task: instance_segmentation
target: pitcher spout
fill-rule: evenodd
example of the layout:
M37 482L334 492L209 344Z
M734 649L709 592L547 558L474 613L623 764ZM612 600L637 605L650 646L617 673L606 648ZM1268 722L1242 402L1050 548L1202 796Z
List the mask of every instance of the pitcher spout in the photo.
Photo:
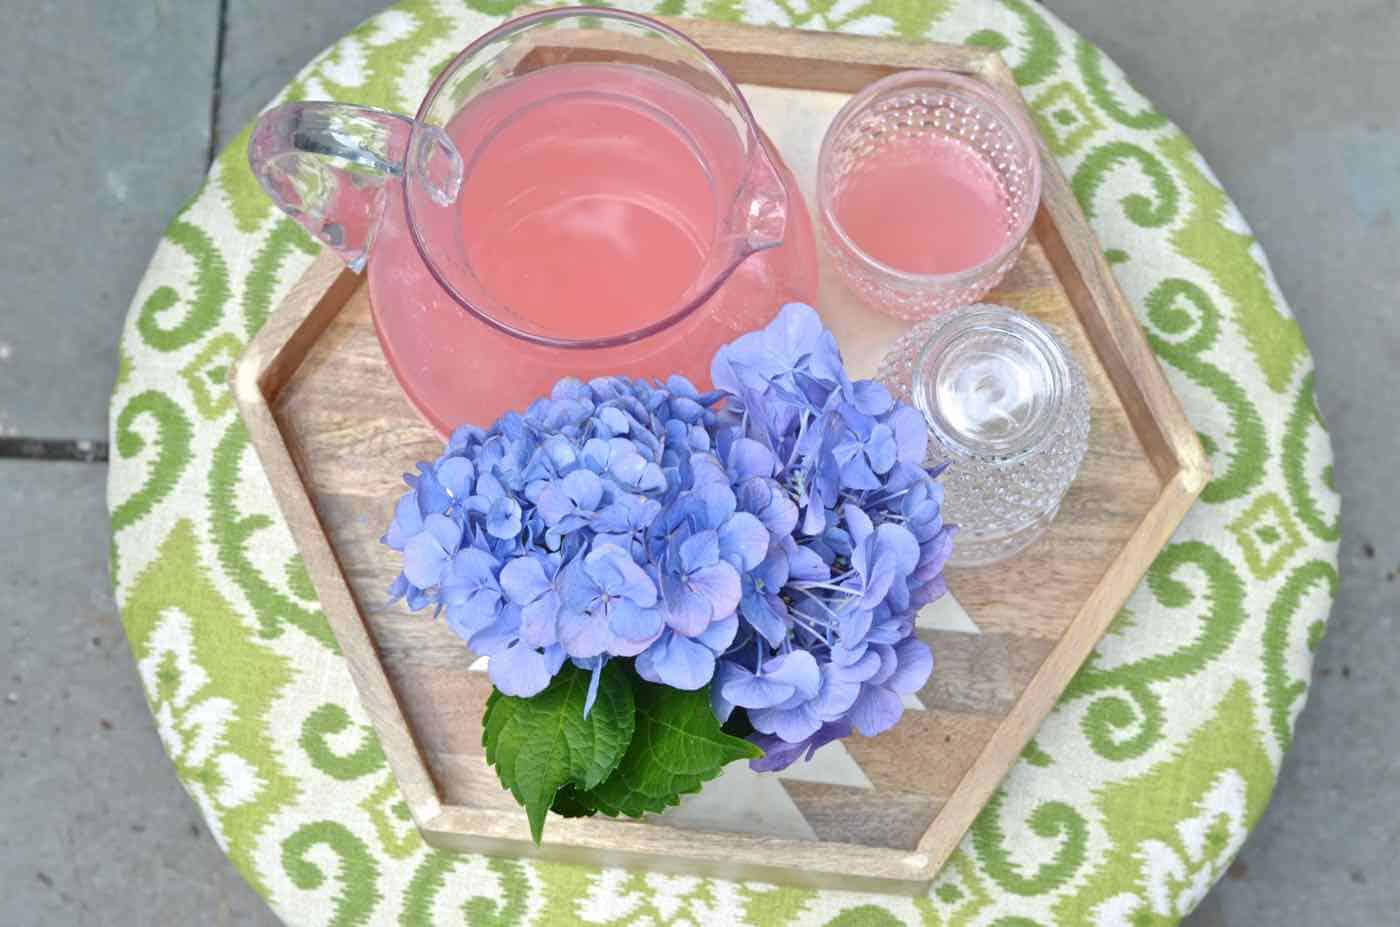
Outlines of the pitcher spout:
M768 142L754 128L756 136L745 180L736 202L735 227L741 230L741 248L744 254L752 254L780 246L785 239L789 217L789 193L781 175L768 149Z

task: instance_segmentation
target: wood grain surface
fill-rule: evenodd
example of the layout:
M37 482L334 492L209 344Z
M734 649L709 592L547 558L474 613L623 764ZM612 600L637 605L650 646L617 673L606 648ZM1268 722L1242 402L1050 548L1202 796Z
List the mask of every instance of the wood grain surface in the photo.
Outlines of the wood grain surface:
M920 629L937 654L937 670L899 725L882 736L847 740L848 753L868 782L863 785L784 780L781 786L814 835L806 839L779 839L672 821L551 820L542 849L530 845L524 817L481 757L480 718L490 684L462 643L441 621L382 604L398 562L379 542L408 469L439 454L441 443L410 407L386 366L374 333L367 288L327 253L319 258L250 347L232 375L236 397L371 718L420 828L435 846L746 877L917 892L937 872L1198 494L1208 475L1204 455L1053 159L1047 156L1042 208L1021 261L989 299L1030 313L1051 325L1082 364L1092 393L1092 426L1086 462L1047 536L1019 557L991 568L948 572L950 587L981 633ZM997 55L983 50L688 21L681 24L741 83L753 85L754 110L809 192L814 153L835 97L903 67L943 67L974 74L1015 95L1014 83ZM823 273L820 308L855 375L872 374L884 350L908 325L862 308L832 274Z

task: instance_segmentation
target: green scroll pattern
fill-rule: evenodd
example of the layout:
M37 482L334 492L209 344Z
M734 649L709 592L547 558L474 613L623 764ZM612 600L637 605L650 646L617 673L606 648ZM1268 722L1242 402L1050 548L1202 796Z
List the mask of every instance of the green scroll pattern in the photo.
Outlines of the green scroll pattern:
M1185 222L1172 233L1171 242L1180 254L1204 270L1227 297L1239 330L1271 390L1283 392L1308 351L1296 321L1282 310L1267 282L1267 272L1252 252L1254 237L1226 226L1224 219L1229 204L1223 190L1202 172L1196 153L1186 137L1177 133L1162 139L1157 146L1182 179L1190 197L1190 212Z
M267 876L254 861L261 836L294 796L298 786L279 762L267 719L272 705L294 678L290 661L265 649L246 634L239 616L215 587L199 556L199 547L192 522L182 519L163 542L153 563L135 579L124 599L123 622L150 701L178 774L200 805L211 828L215 829L235 866L259 892L267 894Z
M177 287L167 284L154 289L141 308L137 318L137 329L148 346L163 352L171 352L195 343L217 324L230 293L226 263L210 236L196 225L178 217L166 231L166 240L185 252L195 263L195 277L192 294L185 298ZM178 323L169 326L165 320L183 306L185 313Z
M1317 410L1313 374L1309 373L1304 377L1283 437L1283 463L1285 482L1297 516L1312 534L1320 540L1334 542L1340 540L1340 523L1339 514L1327 519L1320 511L1316 487L1320 483L1325 494L1331 496L1335 507L1336 494L1331 465L1327 464L1317 478L1309 480L1307 472L1309 441L1326 440L1321 418Z
M148 418L155 421L158 431L158 446L155 457L138 489L134 493L112 507L111 530L115 536L148 515L154 507L176 489L178 482L190 459L191 427L189 418L180 405L165 394L154 390L146 390L124 403L115 423L115 447L119 460L134 460L146 450L146 440L134 427L137 421Z
M1097 654L1090 659L1073 680L1062 699L1067 702L1092 695L1093 701L1083 720L1083 732L1096 753L1107 760L1118 761L1140 757L1159 742L1164 709L1152 686L1189 677L1203 670L1230 646L1246 616L1243 607L1244 585L1233 565L1217 549L1199 541L1185 541L1168 546L1153 563L1147 575L1148 587L1162 608L1188 612L1161 619L1176 627L1191 626L1197 631L1187 643L1167 653L1150 656L1108 669L1099 669ZM1193 574L1205 576L1204 595L1189 582Z
M1230 450L1224 455L1213 455L1216 471L1201 495L1202 502L1221 503L1244 497L1264 479L1268 455L1264 426L1256 407L1237 380L1206 359L1219 341L1221 319L1212 299L1202 287L1186 279L1169 278L1163 280L1146 298L1149 343L1159 358L1211 393L1230 416ZM1220 448L1224 442L1218 434L1202 434L1207 450ZM1218 464L1221 456L1227 461L1223 468Z
M1058 70L1062 51L1060 39L1044 17L1037 11L1037 6L1025 0L1004 0L1004 6L1016 16L1026 38L1020 59L1011 58L1013 76L1023 89L1037 84ZM1013 44L1004 32L991 29L980 29L966 38L966 44L988 48L1006 54Z
M1001 889L1016 895L1031 896L1042 894L1069 880L1084 863L1088 836L1088 825L1082 814L1064 802L1048 801L1037 806L1026 822L1029 832L1037 837L1058 840L1059 846L1053 858L1041 864L1032 876L1023 873L1011 862L1006 836L999 819L1006 794L999 790L988 803L972 827L971 839L984 869Z
M1336 585L1337 497L1307 349L1254 240L1186 138L1128 85L1112 62L1031 0L658 0L622 4L642 11L964 42L998 50L1008 62L1146 331L1210 453L1216 474L1171 544L926 895L911 899L482 857L431 850L422 840L337 657L337 648L223 385L232 360L275 310L316 245L268 201L246 165L247 130L219 155L206 188L173 221L126 327L112 409L114 577L134 655L174 767L239 870L290 925L515 927L732 924L750 927L1050 927L1104 923L1112 913L1140 925L1175 923L1226 864L1262 808L1306 690L1310 662ZM370 21L307 66L280 98L330 97L411 112L427 75L516 6L512 0L407 0Z
M253 607L262 636L270 638L280 636L288 625L295 626L326 647L335 650L336 643L324 616L318 608L309 608L297 602L292 589L283 590L261 572L250 556L254 539L275 524L271 516L263 513L241 514L239 496L242 462L248 446L248 435L242 421L233 421L215 448L208 473L208 500L211 535L218 550L220 562L226 572L242 590ZM288 574L293 573L300 561L296 552L288 554Z
M333 877L336 885L332 902L333 912L329 922L330 927L361 927L369 922L379 895L378 891L379 865L366 844L343 824L331 819L306 823L282 843L282 863L284 870L296 888L311 891L322 888ZM315 847L324 847L332 851L339 861L338 872L333 876L310 856Z

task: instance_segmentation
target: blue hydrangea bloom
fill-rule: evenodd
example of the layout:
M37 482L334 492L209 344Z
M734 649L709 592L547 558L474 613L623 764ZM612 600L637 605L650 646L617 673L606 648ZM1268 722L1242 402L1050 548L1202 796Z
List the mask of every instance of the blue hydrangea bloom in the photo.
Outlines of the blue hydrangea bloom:
M921 416L877 383L849 379L833 337L812 308L792 303L767 328L745 335L718 351L711 368L716 391L703 394L680 376L655 384L620 377L564 381L521 414L506 414L489 429L459 427L437 461L417 465L382 542L403 556L403 570L389 591L415 609L435 605L474 652L490 656L491 681L507 695L529 696L542 690L567 659L597 676L609 659L630 658L640 677L676 688L708 690L718 718L744 710L766 755L753 768L776 770L853 731L873 736L899 721L905 696L922 688L933 668L932 653L914 633L913 613L945 591L942 573L955 533L941 518L942 487L923 466L927 437Z
M681 377L662 385L606 377L586 383L567 379L522 414L505 416L489 429L462 427L450 437L442 457L411 474L383 542L403 554L403 570L389 592L415 608L433 605L446 612L447 623L476 652L489 656L492 682L507 694L527 696L542 690L566 658L597 674L610 658L636 657L639 671L667 684L695 689L710 683L715 663L737 634L742 571L758 564L770 546L769 532L757 515L741 510L723 464L712 445L722 393L702 394Z
M790 304L766 330L747 334L719 351L711 368L715 385L729 394L715 439L746 508L770 527L770 548L759 565L743 575L739 632L721 657L710 692L715 711L722 719L743 708L766 755L754 768L776 770L855 730L870 737L890 728L903 714L903 696L920 690L933 670L932 653L913 631L914 612L946 591L941 572L951 550L954 529L941 521L942 487L923 466L928 436L918 411L895 401L881 384L848 378L834 339L811 308Z

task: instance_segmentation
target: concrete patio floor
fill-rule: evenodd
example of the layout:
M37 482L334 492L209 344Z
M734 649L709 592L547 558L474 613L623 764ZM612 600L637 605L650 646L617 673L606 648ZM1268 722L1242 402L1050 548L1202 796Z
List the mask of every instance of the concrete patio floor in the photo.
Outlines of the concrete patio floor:
M109 593L103 463L50 459L101 457L121 316L166 222L199 185L210 157L317 51L384 5L381 0L12 0L0 40L0 160L11 176L0 192L0 453L0 592L9 606L0 628L0 743L0 923L7 925L275 924L277 920L234 871L208 834L159 745ZM1400 447L1400 0L1180 0L1173 4L1047 0L1046 5L1110 53L1136 85L1192 137L1251 223L1308 338L1318 364L1319 400L1337 451L1336 482L1343 495L1342 581L1329 632L1318 649L1316 680L1271 807L1228 874L1189 923L1196 926L1396 924L1400 907L1400 633L1400 500L1393 473ZM54 439L37 447L18 438Z

